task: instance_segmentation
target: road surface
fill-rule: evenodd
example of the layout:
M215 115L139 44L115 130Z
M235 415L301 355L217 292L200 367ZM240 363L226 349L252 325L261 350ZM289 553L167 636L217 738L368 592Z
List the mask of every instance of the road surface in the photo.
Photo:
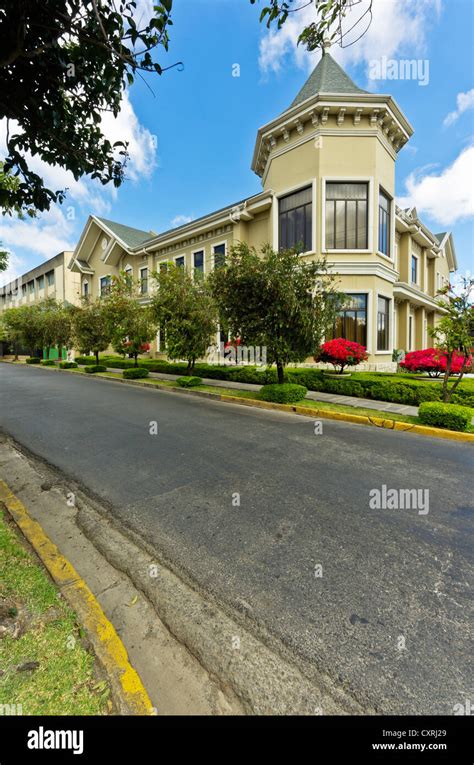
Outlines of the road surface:
M316 434L313 419L234 406L177 394L157 392L38 369L0 364L0 426L18 441L110 503L116 516L144 537L200 587L232 608L248 604L251 624L264 626L299 658L331 676L367 708L387 713L453 714L453 707L472 697L469 672L468 621L472 567L472 449L471 445L324 420L322 434ZM370 492L385 485L389 489L423 489L418 509L371 508Z

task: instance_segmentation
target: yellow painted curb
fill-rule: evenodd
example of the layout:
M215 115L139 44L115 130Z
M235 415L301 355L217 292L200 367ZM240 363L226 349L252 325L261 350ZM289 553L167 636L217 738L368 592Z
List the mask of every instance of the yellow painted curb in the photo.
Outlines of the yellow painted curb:
M94 648L97 657L104 669L109 680L121 713L137 715L153 715L153 705L139 676L129 661L127 652L114 627L105 615L94 595L72 565L60 552L44 531L39 523L31 517L23 504L11 491L5 482L0 480L0 498L15 522L42 561L65 598L76 613Z
M159 386L159 382L155 383L143 380L131 380L115 377L107 377L107 373L101 373L95 379L106 379L116 382L169 392L176 392L190 395L213 398L223 402L237 404L257 408L275 410L315 417L330 419L411 433L431 437L435 437L460 442L474 443L474 434L446 430L438 428L389 419L374 415L373 417L294 405L268 402L205 391L198 391L191 389L186 389L176 386ZM70 371L56 368L57 371L66 372ZM92 375L86 375L87 379L92 379ZM53 367L43 367L42 369L53 369Z

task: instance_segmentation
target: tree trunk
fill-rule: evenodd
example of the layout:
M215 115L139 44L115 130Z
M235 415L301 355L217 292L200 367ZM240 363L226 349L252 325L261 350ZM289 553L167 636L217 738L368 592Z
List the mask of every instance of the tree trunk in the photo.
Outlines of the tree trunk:
M277 361L276 364L277 366L277 370L278 384L283 384L284 382L284 368L283 364L279 361Z
M62 344L58 344L58 362L59 364L62 360Z
M96 365L99 365L99 351L95 351Z
M446 369L443 382L442 393L442 398L443 402L448 403L450 400L452 392L448 390L448 385L451 368L452 362L452 357L453 355L451 351L447 356L447 362Z
M138 367L138 353L134 353L133 355L134 359L134 367Z

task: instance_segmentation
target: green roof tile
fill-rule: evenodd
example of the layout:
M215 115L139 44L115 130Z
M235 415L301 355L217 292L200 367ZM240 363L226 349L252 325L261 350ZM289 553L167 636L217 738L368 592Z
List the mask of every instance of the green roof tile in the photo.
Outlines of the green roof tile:
M288 109L295 107L307 99L319 93L344 94L368 93L356 85L327 51L328 50L324 50L321 59L293 101Z
M135 247L152 238L155 236L154 232L140 230L103 218L96 216L98 220L105 224L114 234L130 247Z

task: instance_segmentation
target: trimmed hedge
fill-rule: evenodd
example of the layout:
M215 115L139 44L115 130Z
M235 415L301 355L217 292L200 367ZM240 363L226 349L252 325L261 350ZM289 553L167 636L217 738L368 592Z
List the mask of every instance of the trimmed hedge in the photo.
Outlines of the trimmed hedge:
M41 363L41 359L38 357L29 357L25 360L27 364L39 364Z
M88 365L95 364L95 360L96 361L94 356L77 356L75 360L79 365Z
M75 362L71 361L64 361L59 363L59 367L62 369L68 369L77 368L78 366L79 365Z
M280 403L294 403L300 401L305 398L308 389L303 385L288 383L282 384L271 384L263 386L259 394L259 398L265 401Z
M176 381L179 386L185 388L189 388L201 385L202 383L202 378L195 376L181 376Z
M84 371L91 374L105 372L107 371L107 367L99 364L100 365L91 365L85 366L85 367Z
M132 368L123 370L123 377L126 379L134 379L145 378L149 376L149 372L147 369L140 367L136 367Z
M41 365L46 366L56 366L56 362L54 360L50 359L45 359L40 361Z
M300 384L311 390L385 401L390 401L407 405L419 406L423 401L436 401L441 399L441 382L416 379L407 373L395 374L376 372L354 372L350 378L329 377L320 369L288 367L285 372L285 381L289 383ZM271 367L265 369L249 366L238 367L197 363L193 372L199 377L263 385L278 383L276 369ZM138 362L139 366L153 372L186 376L187 364L183 362L169 362L157 359L146 359ZM463 380L453 396L451 403L474 407L474 382L468 378ZM108 367L121 369L134 368L134 361L117 357L102 357ZM95 363L92 357L80 357L75 360L84 364Z
M419 408L419 421L425 425L457 431L468 431L473 414L472 409L458 405L439 402L423 402Z

